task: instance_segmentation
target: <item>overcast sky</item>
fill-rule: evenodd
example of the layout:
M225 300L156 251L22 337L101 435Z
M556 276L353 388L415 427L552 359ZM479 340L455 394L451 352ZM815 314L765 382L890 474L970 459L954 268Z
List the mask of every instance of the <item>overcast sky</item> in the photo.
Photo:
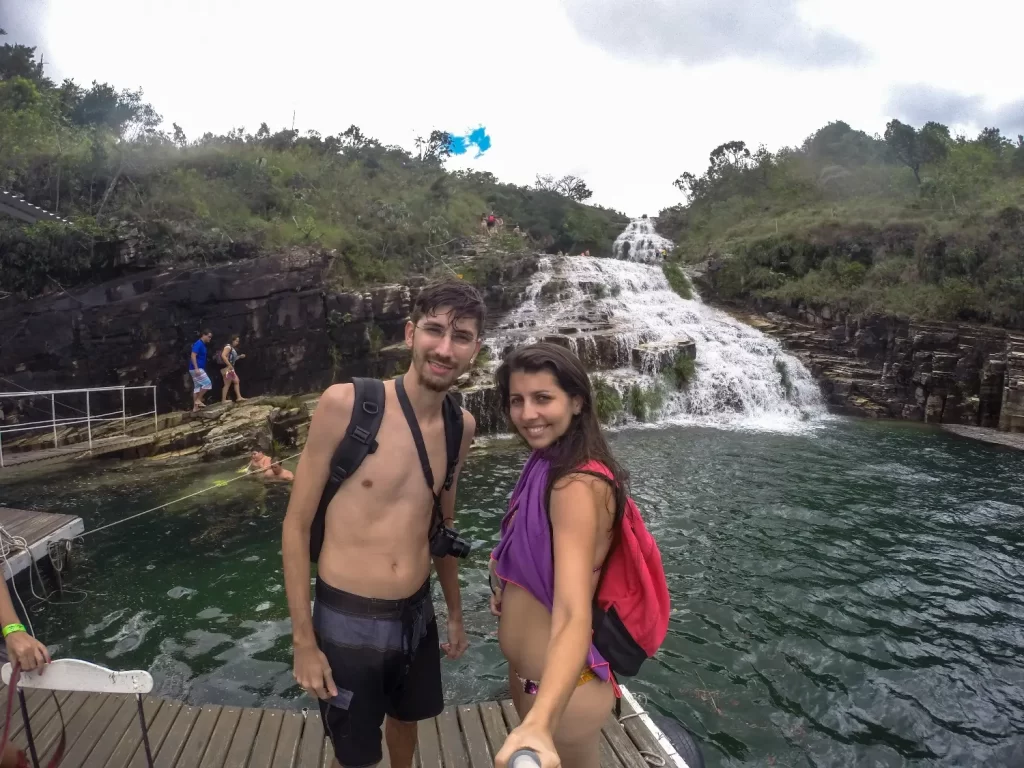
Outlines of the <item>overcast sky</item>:
M420 0L289 0L0 0L0 25L10 33L7 40L40 46L52 79L101 80L123 87L140 87L168 124L178 122L190 137L242 125L253 132L263 120L273 129L294 126L330 134L355 124L382 141L412 148L414 138L437 128L458 134L484 124L494 144L482 158L453 160L449 166L490 171L503 180L526 185L539 173L582 175L594 192L592 201L636 216L681 201L671 182L683 171L702 172L715 145L737 139L774 148L798 143L827 121L841 119L870 133L881 132L891 116L912 121L939 120L973 135L986 124L997 124L1009 135L1024 131L1024 87L1020 54L1024 4L1017 0L951 5L947 11L930 0L530 0L424 2Z

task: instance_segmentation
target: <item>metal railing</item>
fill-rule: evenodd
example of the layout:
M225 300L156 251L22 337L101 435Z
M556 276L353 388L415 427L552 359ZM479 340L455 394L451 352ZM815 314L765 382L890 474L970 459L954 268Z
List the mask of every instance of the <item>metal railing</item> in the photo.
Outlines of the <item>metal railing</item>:
M127 435L127 422L152 416L155 435L159 430L157 411L157 391L154 385L140 386L123 386L37 391L26 390L14 392L0 392L0 403L5 400L49 399L49 419L7 425L0 422L0 468L4 467L3 441L5 434L26 432L34 430L52 430L54 447L60 447L58 427L62 427L82 424L86 424L86 437L89 449L93 448L93 425L120 421L122 425L122 435ZM128 415L128 393L137 390L152 390L152 409L141 413ZM120 409L93 414L94 400L106 401L106 407L110 407L110 400L116 401L120 393ZM85 410L57 400L57 396L64 396L61 400L67 400L83 394ZM57 418L57 406L77 413L79 415ZM44 408L29 404L29 408L36 411L45 412Z

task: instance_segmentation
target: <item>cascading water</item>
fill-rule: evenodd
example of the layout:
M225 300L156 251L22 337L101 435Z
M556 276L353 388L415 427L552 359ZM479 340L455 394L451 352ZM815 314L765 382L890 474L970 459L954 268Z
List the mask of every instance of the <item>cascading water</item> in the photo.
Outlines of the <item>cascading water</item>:
M821 394L804 365L774 340L695 298L686 301L671 290L659 266L615 259L572 256L543 258L526 293L526 300L501 323L486 341L496 362L510 346L554 337L571 348L589 365L595 378L602 378L625 396L635 387L663 391L662 405L654 420L774 429L786 429L826 414ZM641 344L674 342L689 337L696 345L696 367L686 387L678 392L665 384L661 375L638 371L631 363L631 352Z
M645 218L632 220L625 230L618 236L613 245L613 254L616 259L638 262L649 263L662 261L663 253L671 251L674 246L673 242L663 237L656 232L652 220Z

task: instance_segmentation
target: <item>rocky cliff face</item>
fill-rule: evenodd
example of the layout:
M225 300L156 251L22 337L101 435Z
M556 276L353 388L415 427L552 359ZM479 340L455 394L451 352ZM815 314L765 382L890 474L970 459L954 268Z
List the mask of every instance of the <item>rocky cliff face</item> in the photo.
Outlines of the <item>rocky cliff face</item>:
M160 411L188 406L192 391L187 369L190 346L204 327L214 332L207 365L217 400L222 382L213 354L237 332L246 358L237 364L244 396L320 391L331 383L359 375L390 376L407 363L405 349L399 346L415 292L427 279L415 276L402 285L383 285L363 290L333 291L325 284L330 253L307 249L293 250L208 269L144 272L73 293L63 292L31 301L0 301L0 375L6 380L0 389L11 391L156 384ZM514 303L517 280L530 275L532 259L497 259L482 280L494 287L485 291L488 302L496 311ZM0 404L7 413L27 406L7 400Z
M793 307L767 300L758 300L752 308L735 308L738 315L765 332L780 339L786 347L803 359L820 383L832 408L860 415L999 428L1008 431L1024 431L1024 334L984 326L917 322L904 317L874 314L856 316L836 307Z

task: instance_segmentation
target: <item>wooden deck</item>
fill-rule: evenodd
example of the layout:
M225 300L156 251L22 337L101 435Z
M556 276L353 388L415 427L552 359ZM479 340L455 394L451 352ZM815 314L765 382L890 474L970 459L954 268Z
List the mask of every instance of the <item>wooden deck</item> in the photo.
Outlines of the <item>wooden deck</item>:
M9 535L24 538L28 544L28 549L17 548L8 553L3 575L5 579L11 579L29 567L33 561L48 561L48 541L55 540L69 539L84 533L84 523L80 517L69 515L0 507L0 524Z
M173 700L149 697L143 703L155 765L161 768L330 768L334 755L325 738L319 714L315 711L293 711L222 706L192 706ZM67 734L66 751L60 768L146 768L136 699L132 696L42 691L35 689L26 692L32 734L42 764L46 764L56 747L61 731L55 700L59 702ZM489 768L508 731L519 722L511 701L449 706L438 718L419 723L419 740L413 768ZM625 720L621 725L610 717L600 739L601 768L651 768L641 749L663 757L658 765L673 765L637 716ZM28 748L20 710L13 712L12 725L13 741L19 748ZM6 713L6 687L0 686L0 713ZM624 700L623 716L633 710ZM384 766L389 766L385 745Z

